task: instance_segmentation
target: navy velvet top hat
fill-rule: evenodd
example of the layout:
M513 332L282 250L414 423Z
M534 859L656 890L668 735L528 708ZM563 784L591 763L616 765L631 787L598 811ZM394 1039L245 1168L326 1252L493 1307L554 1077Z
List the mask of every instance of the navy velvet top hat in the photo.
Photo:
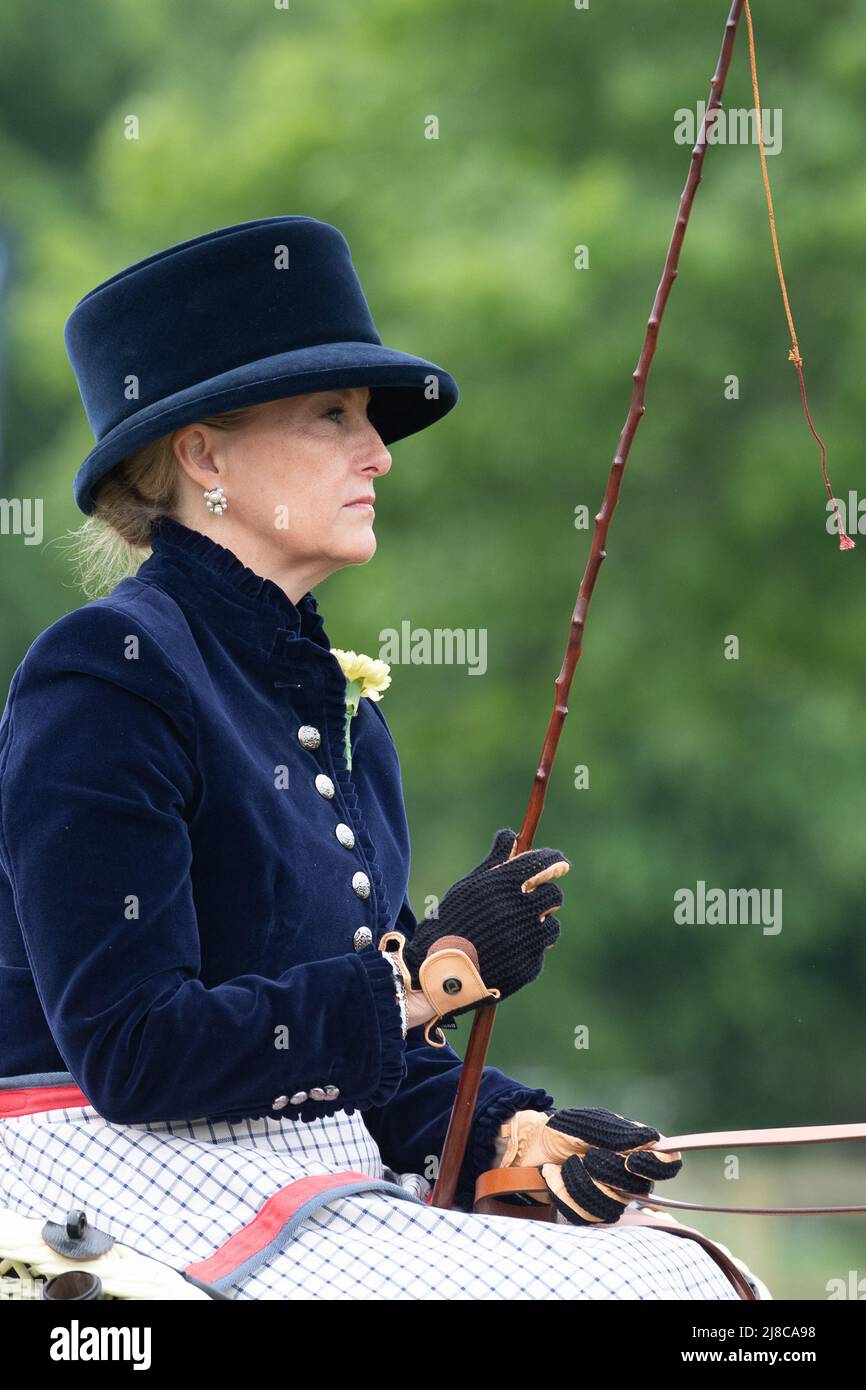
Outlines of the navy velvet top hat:
M239 223L195 237L137 262L95 287L75 306L64 327L66 347L96 444L77 472L73 487L75 502L86 515L93 511L92 486L127 454L187 423L227 410L336 387L370 386L369 416L386 445L434 424L458 402L458 387L450 374L429 361L382 345L343 234L333 226L307 216L277 216Z

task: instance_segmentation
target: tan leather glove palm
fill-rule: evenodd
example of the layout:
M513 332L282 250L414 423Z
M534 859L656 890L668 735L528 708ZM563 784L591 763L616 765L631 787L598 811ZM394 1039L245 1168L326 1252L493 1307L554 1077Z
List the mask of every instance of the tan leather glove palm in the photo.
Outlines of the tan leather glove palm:
M617 1221L630 1200L651 1195L654 1180L673 1178L682 1168L681 1154L652 1152L652 1145L660 1139L659 1131L602 1108L559 1110L550 1115L534 1111L519 1111L500 1127L497 1150L501 1152L500 1167L539 1167L554 1205L574 1224L597 1224Z

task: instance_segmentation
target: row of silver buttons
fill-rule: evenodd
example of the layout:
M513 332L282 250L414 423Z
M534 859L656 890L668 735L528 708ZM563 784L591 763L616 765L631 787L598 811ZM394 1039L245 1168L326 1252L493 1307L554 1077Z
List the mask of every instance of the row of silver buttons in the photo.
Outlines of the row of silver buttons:
M316 1102L332 1101L339 1097L339 1088L330 1085L323 1087L313 1087L309 1092L299 1091L290 1096L278 1096L272 1104L272 1109L279 1110L289 1105L299 1106L309 1099ZM316 750L322 744L319 729L309 725L303 725L298 729L297 736L302 747L309 750ZM335 834L339 842L348 849L354 849L356 838L351 827L341 822L336 825ZM331 800L335 794L335 787L332 779L325 774L319 773L315 779L315 786L320 795ZM370 880L364 872L358 871L353 875L352 884L353 889L359 897L368 898L370 893ZM353 944L356 951L364 949L371 944L373 939L371 929L362 926L353 934Z
M299 1091L288 1097L284 1095L276 1098L272 1105L272 1109L282 1109L289 1105L299 1106L309 1099L316 1102L332 1101L339 1097L340 1091L336 1086L330 1084L324 1087L314 1087L309 1091Z
M298 729L297 738L305 749L314 750L320 746L321 736L318 729L309 725L303 725ZM371 887L369 877L362 871L357 871L352 877L352 888L358 896L365 899L369 897ZM332 778L320 772L315 778L314 784L318 793L327 799L332 799L335 794L335 787ZM341 822L336 825L335 834L340 843L348 849L353 849L357 839L351 827Z

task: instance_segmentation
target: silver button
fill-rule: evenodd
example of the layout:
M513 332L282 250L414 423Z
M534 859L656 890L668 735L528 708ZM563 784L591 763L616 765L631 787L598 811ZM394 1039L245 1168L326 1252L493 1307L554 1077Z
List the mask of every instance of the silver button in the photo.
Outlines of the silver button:
M355 951L360 951L371 945L373 938L372 931L367 927L361 927L354 932L353 939L353 943Z
M366 898L370 896L370 881L368 877L364 872L358 871L353 875L352 882L353 889L359 897Z
M296 1106L305 1102L308 1098L308 1093L305 1091L298 1091L291 1096L289 1103Z
M302 746L307 749L315 749L319 747L321 742L321 736L319 730L313 726L307 725L303 725L298 729L297 734L298 739Z
M335 828L335 834L341 844L350 849L354 847L355 843L355 836L350 826L340 822Z
M318 774L315 779L315 786L317 790L322 796L330 799L335 795L335 789L333 781L326 774Z
M313 1087L310 1092L310 1099L317 1102L321 1102L326 1099L326 1095L324 1089L320 1087Z
M325 1099L330 1101L336 1099L340 1093L339 1088L331 1084L327 1084L324 1088Z
M278 1110L286 1107L289 1103L289 1097L282 1095L276 1098L272 1104L272 1109Z

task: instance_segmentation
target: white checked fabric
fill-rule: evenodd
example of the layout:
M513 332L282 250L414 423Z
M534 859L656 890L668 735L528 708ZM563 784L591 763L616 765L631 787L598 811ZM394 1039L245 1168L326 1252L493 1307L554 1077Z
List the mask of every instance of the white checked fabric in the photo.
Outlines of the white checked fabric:
M294 1179L348 1169L397 1182L411 1194L424 1197L432 1186L423 1175L390 1173L360 1115L339 1112L309 1124L264 1119L233 1124L204 1121L133 1125L108 1124L92 1107L77 1107L0 1120L0 1204L24 1216L62 1221L70 1207L84 1207L90 1222L132 1248L179 1269L207 1257L258 1214L265 1200ZM222 1289L237 1300L372 1300L628 1299L721 1300L738 1298L724 1274L696 1242L651 1229L601 1230L434 1209L404 1200L390 1192L372 1191L323 1200L257 1269Z

